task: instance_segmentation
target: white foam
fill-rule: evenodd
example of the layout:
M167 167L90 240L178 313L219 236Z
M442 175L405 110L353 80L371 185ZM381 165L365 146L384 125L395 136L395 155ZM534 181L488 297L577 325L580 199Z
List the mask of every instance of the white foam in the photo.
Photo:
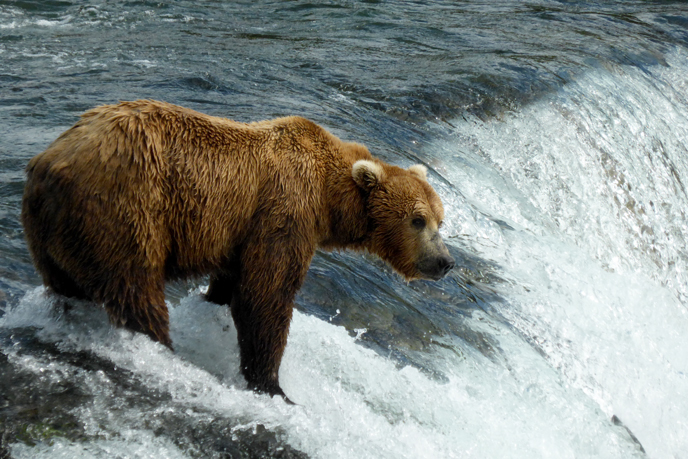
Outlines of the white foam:
M647 71L625 67L590 73L517 113L511 113L487 122L475 120L459 123L455 141L438 145L431 153L445 168L445 175L458 189L446 188L449 216L445 231L481 255L501 265L508 281L499 289L510 301L500 312L539 347L566 383L578 387L608 415L620 417L639 439L651 457L681 457L688 449L688 351L683 344L688 328L688 257L685 252L688 224L684 211L688 198L682 184L688 180L686 145L688 138L688 113L686 52L679 50L668 56L669 67L654 67ZM504 230L494 219L506 220L515 230Z
M364 347L344 329L296 311L280 375L284 390L299 406L288 406L281 400L249 393L239 373L236 334L226 308L204 302L196 291L171 308L172 335L177 351L173 353L142 335L110 328L102 311L87 303L77 303L69 314L55 314L50 300L38 289L29 293L19 306L0 320L1 328L34 326L42 340L59 342L62 349L90 351L129 371L149 387L172 394L171 405L179 414L189 408L209 411L238 422L237 430L252 430L258 423L279 431L288 443L314 457L333 458L352 456L377 458L496 457L551 457L551 451L558 451L558 457L634 457L635 446L592 403L564 384L557 373L529 346L503 326L480 314L475 315L473 328L494 334L510 353L507 363L494 362L478 353L460 358L450 352L436 354L448 364L448 382L435 381L413 367L398 369L395 363ZM114 442L95 443L86 447L55 442L56 454L63 450L80 456L82 447L95 450L94 457L110 457L102 452L118 446L121 439L140 438L120 451L138 451L131 457L147 457L168 443L136 425L136 413L113 418L107 411L107 403L98 404L97 399L109 400L110 390L94 378L91 386L97 402L78 413L88 433L101 434L97 420L107 416L110 429L124 434ZM27 358L14 361L28 371L53 371L43 363ZM26 446L17 445L18 454L25 454ZM37 454L47 456L50 450L38 449Z
M33 448L21 443L11 444L12 457L16 459L89 459L93 458L132 459L185 459L189 457L168 439L155 435L149 431L138 429L131 429L121 433L119 438L92 441L87 443L74 443L58 437L53 439L49 444L38 444Z
M21 29L31 27L51 28L56 27L71 27L71 22L73 18L71 16L67 16L58 20L51 20L27 18L14 18L7 22L4 21L0 22L0 29Z

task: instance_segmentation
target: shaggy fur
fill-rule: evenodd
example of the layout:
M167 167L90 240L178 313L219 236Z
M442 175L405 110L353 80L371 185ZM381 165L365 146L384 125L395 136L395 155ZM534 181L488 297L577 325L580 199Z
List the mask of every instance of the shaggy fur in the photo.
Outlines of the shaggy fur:
M366 249L381 256L406 278L439 278L454 265L436 231L443 217L442 202L427 182L422 165L406 170L375 160L363 145L344 142L305 118L291 117L247 124L210 116L162 102L139 101L99 107L85 113L77 123L28 163L22 217L29 248L45 284L57 294L103 303L113 324L139 331L170 347L168 312L164 300L164 285L167 280L211 274L208 300L230 306L239 336L242 371L252 389L282 396L277 372L287 340L294 298L303 281L316 247Z

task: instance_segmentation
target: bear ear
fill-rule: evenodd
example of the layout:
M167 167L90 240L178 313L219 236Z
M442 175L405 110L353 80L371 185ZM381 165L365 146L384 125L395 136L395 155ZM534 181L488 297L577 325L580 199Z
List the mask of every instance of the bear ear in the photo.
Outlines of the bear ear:
M427 169L425 166L418 164L409 167L408 170L411 174L423 180L427 181Z
M371 190L381 182L384 176L384 172L381 165L375 162L368 160L360 160L355 162L352 168L352 176L357 185L367 191Z

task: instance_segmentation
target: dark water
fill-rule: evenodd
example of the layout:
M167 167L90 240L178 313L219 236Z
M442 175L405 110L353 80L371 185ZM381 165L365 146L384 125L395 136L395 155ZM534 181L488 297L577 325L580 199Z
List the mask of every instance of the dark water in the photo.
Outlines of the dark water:
M140 2L0 1L0 316L0 423L3 453L18 457L577 457L680 457L688 451L686 328L686 204L688 108L688 6L683 2L484 1L458 2L371 1L367 2ZM87 305L77 305L74 319L52 311L28 256L19 219L25 165L86 110L100 104L141 98L160 99L214 115L249 121L296 114L310 118L345 139L365 143L375 155L395 164L425 163L448 212L445 236L459 267L443 282L406 284L377 259L350 253L317 254L300 298L281 380L300 406L293 408L245 392L237 371L231 321L200 299L196 288L203 280L169 287L177 355L167 354L145 339L114 331Z

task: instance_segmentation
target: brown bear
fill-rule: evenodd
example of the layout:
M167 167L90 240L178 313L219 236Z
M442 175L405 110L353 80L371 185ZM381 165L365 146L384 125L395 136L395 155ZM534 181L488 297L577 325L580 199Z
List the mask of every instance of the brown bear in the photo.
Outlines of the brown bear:
M171 348L168 313L164 299L165 281L210 274L207 300L230 306L238 334L242 372L252 390L285 396L279 385L278 370L286 343L295 294L303 282L316 249L362 248L383 258L407 279L441 279L455 264L437 231L443 220L442 202L427 181L425 167L417 165L406 170L377 160L361 144L344 142L316 124L297 116L246 124L204 114L158 101L136 101L98 107L83 114L78 122L29 162L21 216L29 249L46 286L57 294L102 303L113 324L145 333Z

